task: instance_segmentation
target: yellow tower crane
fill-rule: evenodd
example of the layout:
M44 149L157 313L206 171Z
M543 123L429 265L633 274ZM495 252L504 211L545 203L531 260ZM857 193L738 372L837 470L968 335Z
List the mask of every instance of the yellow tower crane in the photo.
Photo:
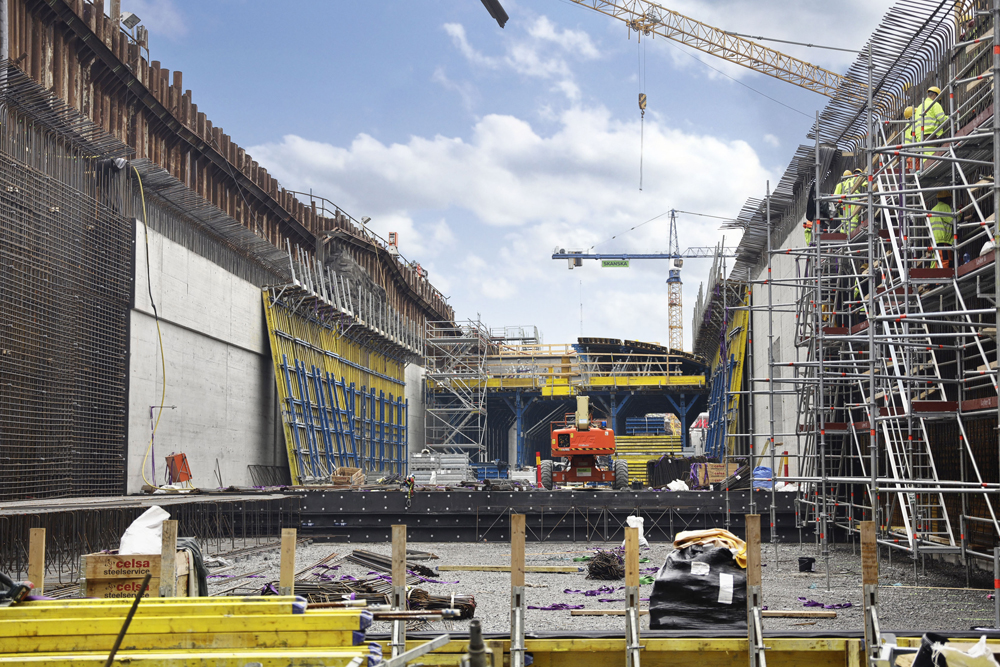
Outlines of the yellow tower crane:
M833 98L840 97L864 104L866 99L866 91L863 84L831 71L772 49L732 32L728 32L688 17L647 0L570 0L577 4L622 21L640 36L661 36L755 71Z

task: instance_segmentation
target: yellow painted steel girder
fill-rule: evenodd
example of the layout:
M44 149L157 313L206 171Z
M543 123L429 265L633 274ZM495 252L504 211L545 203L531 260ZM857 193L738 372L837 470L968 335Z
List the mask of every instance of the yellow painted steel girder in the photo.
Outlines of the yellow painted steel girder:
M733 63L832 98L841 97L863 105L866 100L866 93L863 85L839 74L772 49L746 38L740 37L683 15L648 0L571 0L577 4L620 20L641 35L659 35Z
M596 387L675 387L682 386L705 387L705 378L702 374L695 376L601 376L591 377L588 385Z
M643 637L643 665L647 667L718 667L744 663L747 659L747 640L734 638L718 639L655 638ZM827 667L860 667L865 663L861 639L825 638L768 638L768 664L783 667L800 667L804 665ZM528 639L526 641L526 650L533 655L535 665L539 667L600 667L624 662L625 638ZM430 666L457 667L463 653L467 650L468 642L455 641L421 658L420 663ZM510 640L501 640L504 652L509 652ZM418 642L408 642L407 648L414 648Z

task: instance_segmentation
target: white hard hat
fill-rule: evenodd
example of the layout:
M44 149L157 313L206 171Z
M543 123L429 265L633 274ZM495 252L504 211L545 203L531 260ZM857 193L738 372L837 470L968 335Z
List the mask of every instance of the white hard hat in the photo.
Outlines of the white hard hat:
M981 256L985 255L994 251L994 243L992 239L986 242L983 246L979 254Z

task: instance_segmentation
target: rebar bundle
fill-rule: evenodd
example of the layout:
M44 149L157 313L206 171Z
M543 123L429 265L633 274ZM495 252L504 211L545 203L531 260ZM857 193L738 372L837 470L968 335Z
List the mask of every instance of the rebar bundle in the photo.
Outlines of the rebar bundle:
M459 611L458 620L470 619L475 615L476 603L474 596L467 594L433 595L422 589L413 589L407 598L410 610L428 610L455 609Z
M598 550L593 559L589 562L587 567L588 571L587 576L588 579L606 580L618 580L624 578L625 572L623 555L615 551Z
M345 559L351 562L371 568L380 572L391 573L392 565L392 560L391 556L387 556L363 550L355 550ZM432 569L418 563L408 562L406 564L407 570L421 576L428 577L434 577L439 576Z

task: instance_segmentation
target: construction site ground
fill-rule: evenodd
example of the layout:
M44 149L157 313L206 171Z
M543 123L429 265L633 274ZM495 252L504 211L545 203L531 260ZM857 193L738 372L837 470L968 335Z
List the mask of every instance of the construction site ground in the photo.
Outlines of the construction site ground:
M915 581L913 561L906 553L894 552L890 566L885 548L881 552L879 610L883 631L964 631L993 624L992 579L991 573L973 569L970 591L967 587L964 567L928 560L923 574L919 560ZM829 591L824 561L813 542L779 544L777 561L773 544L762 544L763 602L769 610L819 610L805 605L802 598L828 605L850 603L851 607L836 609L837 618L765 618L765 630L809 631L862 631L860 548L849 543L831 546ZM604 581L586 579L586 564L572 559L594 553L595 548L617 548L621 543L527 543L526 565L579 566L584 570L573 573L526 573L527 631L559 632L624 631L624 616L572 616L569 610L530 609L558 604L581 605L587 610L624 609L624 580ZM510 577L508 572L442 571L437 580L450 583L423 583L418 586L435 595L473 594L477 602L476 614L487 633L509 633ZM439 559L420 562L436 569L439 565L509 565L510 551L507 543L410 543L409 548L434 553ZM316 542L298 547L296 563L297 571L334 553L344 557L357 548L390 556L389 543L354 543ZM231 573L262 571L256 582L277 581L279 572L278 549L238 557ZM673 547L662 541L642 550L644 575L654 575ZM337 559L337 574L364 578L371 569ZM468 621L444 621L413 629L465 631ZM799 556L816 557L815 573L799 573ZM617 590L592 596L564 591L588 591L611 585ZM642 609L647 608L652 584L641 585ZM212 580L212 593L227 587L226 580ZM389 632L389 623L375 623L372 633ZM648 616L643 617L642 628L648 628Z

